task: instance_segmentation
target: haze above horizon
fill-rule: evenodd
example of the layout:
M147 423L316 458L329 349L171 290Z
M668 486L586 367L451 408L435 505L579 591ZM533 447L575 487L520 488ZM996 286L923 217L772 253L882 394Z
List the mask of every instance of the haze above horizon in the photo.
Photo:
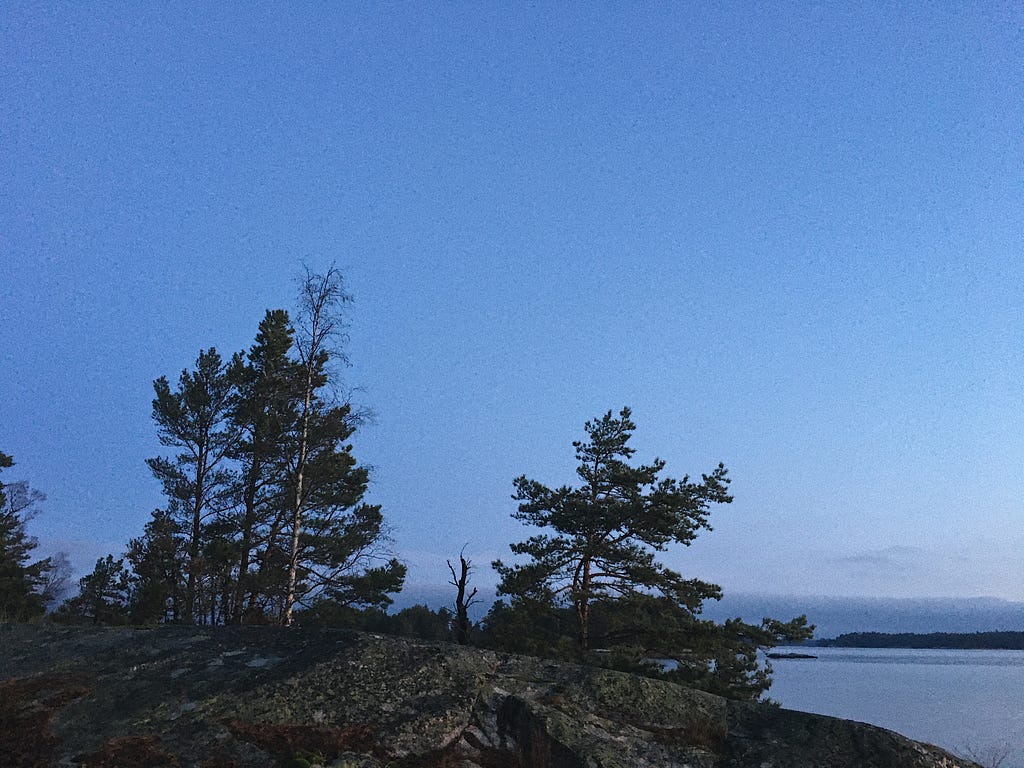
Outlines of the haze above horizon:
M628 404L634 411L637 459L666 458L668 473L697 475L725 462L737 501L712 513L713 531L664 558L670 566L733 591L890 597L989 596L1024 601L1024 312L1023 134L1024 10L991 2L964 7L684 6L341 6L112 7L11 3L0 26L0 307L0 449L17 460L3 480L26 480L50 497L30 527L46 553L65 548L80 575L102 554L120 552L164 500L143 459L163 453L150 417L153 379L176 376L210 345L227 354L249 347L265 309L293 306L298 271L338 263L353 295L347 380L356 402L377 414L354 438L356 458L373 467L370 500L382 504L411 585L440 583L464 542L481 584L494 584L488 564L529 533L513 520L512 479L521 473L551 485L574 482L572 444L587 419Z

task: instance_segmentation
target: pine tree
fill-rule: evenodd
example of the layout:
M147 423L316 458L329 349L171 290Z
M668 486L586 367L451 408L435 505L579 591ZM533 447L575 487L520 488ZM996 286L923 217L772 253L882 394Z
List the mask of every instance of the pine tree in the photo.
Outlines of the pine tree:
M154 511L141 537L130 540L126 557L131 566L132 582L129 610L131 622L135 624L148 624L180 621L184 619L186 586L185 569L188 543L178 523L168 511L159 509Z
M380 506L363 502L368 482L368 471L356 462L349 439L356 430L349 403L332 406L316 397L311 400L306 422L306 450L302 470L303 500L299 537L292 539L285 620L287 624L287 608L299 604L309 604L311 600L329 600L340 605L386 607L391 601L387 594L399 591L405 577L405 567L386 553L383 517ZM293 459L289 482L292 489L300 482Z
M80 579L79 594L65 602L58 611L58 617L65 620L84 620L96 624L126 624L128 620L128 607L130 588L129 573L125 570L123 558L115 560L111 554L98 559L93 572Z
M616 417L610 412L586 424L587 440L574 442L581 486L551 489L524 477L516 479L517 519L547 531L512 546L513 552L530 557L527 563L509 566L494 563L502 578L498 593L513 597L512 604L496 603L484 621L484 642L507 650L554 655L569 654L570 634L575 633L574 653L586 652L594 641L607 653L588 657L597 663L669 679L736 699L757 699L770 685L771 666L761 663L759 652L784 642L801 642L814 632L803 616L786 623L769 618L754 626L737 619L718 624L699 618L703 600L720 598L719 586L684 577L658 563L655 556L673 544L689 545L701 530L708 530L711 505L731 502L728 474L722 464L696 482L658 477L666 464L657 458L651 465L631 466L628 461L635 451L627 444L635 429L628 407ZM667 672L651 659L673 660L674 668Z
M268 310L259 327L255 342L245 357L237 354L228 373L238 393L232 419L241 433L234 457L240 464L241 493L240 508L235 515L235 524L238 534L238 570L231 621L240 624L246 615L255 617L265 611L259 604L268 586L258 573L251 572L251 566L258 561L264 566L261 572L264 577L274 570L267 568L270 553L286 523L283 500L284 470L283 456L288 427L296 421L294 410L300 394L301 368L290 356L294 334L285 310Z
M13 458L6 454L0 451L0 469L9 468L14 465ZM4 491L4 483L0 480L0 510L6 506L6 495Z
M584 653L590 646L590 608L593 601L623 598L653 590L690 609L698 609L703 599L719 597L718 586L685 578L657 562L654 556L672 544L689 545L701 529L710 529L708 518L711 504L730 503L728 471L721 464L695 484L687 476L679 480L658 477L666 462L656 458L652 464L632 466L626 462L636 452L627 444L635 428L629 408L623 408L617 418L610 412L584 425L588 440L574 442L581 486L552 489L523 476L515 480L516 497L521 503L514 517L525 523L548 531L511 546L512 552L530 557L528 563L508 566L500 561L493 563L501 578L498 593L543 604L571 605L577 618L578 648Z
M49 577L54 565L49 557L32 562L31 555L38 542L26 532L26 524L38 511L38 505L46 497L23 481L5 485L0 482L0 620L24 621L43 614L47 605L55 596L48 587L52 582ZM0 453L0 468L10 468L14 462L10 456Z
M194 371L183 371L175 391L163 376L154 383L153 415L163 444L179 449L177 455L147 460L169 499L167 509L155 514L143 538L132 542L127 556L134 574L132 620L214 623L290 622L295 608L326 600L341 606L386 606L404 580L405 568L388 554L381 507L363 502L369 475L354 459L350 439L359 421L350 404L338 398L337 366L345 358L335 345L344 336L341 309L349 299L334 268L322 276L308 274L303 284L300 322L294 326L284 310L268 310L249 352L236 354L226 366L213 348L199 355Z
M161 444L180 450L174 458L159 457L146 460L152 471L161 482L170 501L169 511L183 521L187 534L187 578L182 617L188 621L203 614L199 609L199 587L204 577L202 557L204 523L230 506L235 489L234 478L227 465L238 441L238 433L229 419L233 406L234 391L220 355L212 348L199 354L194 371L181 372L177 389L172 391L166 377L154 381L153 419L157 422Z

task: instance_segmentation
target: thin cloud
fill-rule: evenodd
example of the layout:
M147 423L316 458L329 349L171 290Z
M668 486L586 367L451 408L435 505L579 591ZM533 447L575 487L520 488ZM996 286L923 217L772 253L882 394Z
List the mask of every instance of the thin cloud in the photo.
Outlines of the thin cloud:
M832 558L833 564L837 566L857 569L870 568L892 572L908 573L920 569L924 562L929 559L928 554L921 548L903 545L894 545L888 547L860 552L849 555Z

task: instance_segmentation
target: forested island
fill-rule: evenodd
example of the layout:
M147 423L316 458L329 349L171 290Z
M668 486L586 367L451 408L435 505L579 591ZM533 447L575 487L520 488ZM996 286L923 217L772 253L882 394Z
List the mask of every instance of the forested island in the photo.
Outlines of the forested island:
M819 639L806 644L821 647L937 649L974 650L1024 650L1024 632L1008 631L961 633L890 633L868 632L846 633L834 638Z

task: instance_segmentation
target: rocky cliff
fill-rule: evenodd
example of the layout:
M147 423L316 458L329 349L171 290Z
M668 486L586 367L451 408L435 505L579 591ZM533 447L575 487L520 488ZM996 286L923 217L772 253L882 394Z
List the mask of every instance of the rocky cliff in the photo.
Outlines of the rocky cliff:
M789 768L819 766L834 768L965 768L974 764L884 730L857 723L727 700L664 682L619 673L455 646L339 631L254 628L85 629L46 626L0 625L0 764L5 768L72 766L94 768L176 766L180 768L306 767L319 764L336 768L633 768L661 766L700 768Z

